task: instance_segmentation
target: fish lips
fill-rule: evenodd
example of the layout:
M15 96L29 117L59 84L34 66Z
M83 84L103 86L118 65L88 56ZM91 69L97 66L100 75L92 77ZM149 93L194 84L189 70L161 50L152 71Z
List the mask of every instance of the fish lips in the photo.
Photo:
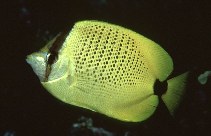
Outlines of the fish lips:
M40 80L40 81L44 81L45 77L45 72L47 64L46 63L46 59L47 53L43 52L39 51L41 52L36 52L31 54L27 56L26 60L28 64L32 67L33 70Z

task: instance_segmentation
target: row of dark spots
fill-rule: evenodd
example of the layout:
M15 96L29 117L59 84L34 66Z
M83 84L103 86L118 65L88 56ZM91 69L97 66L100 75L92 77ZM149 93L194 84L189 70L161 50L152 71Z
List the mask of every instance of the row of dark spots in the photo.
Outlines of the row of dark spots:
M134 47L134 39L132 39L129 37L128 36L128 40L127 44L130 44L131 40L132 42L132 47ZM110 43L115 45L116 42L115 41L117 40L118 34L117 36L118 32L118 31L115 32L117 33L114 38L114 40ZM98 37L98 40L96 40L96 43L99 43L101 41L99 39L101 39L101 35ZM106 40L107 39L105 43L109 43L108 42L110 38L110 36L107 36ZM122 42L123 42L124 37L125 34L121 34L124 35L122 36L123 40L122 38L121 41ZM91 44L94 39L93 37L91 41L90 42ZM122 43L121 42L120 44L119 46L122 46ZM95 37L95 34L91 35L94 37ZM104 29L101 30L104 31ZM110 31L112 31L111 28ZM89 38L89 36L86 37ZM90 31L89 33L91 34ZM128 48L127 46L126 48ZM134 50L133 48L132 50ZM102 32L101 33L102 35Z
M118 56L116 56L116 59L118 59ZM121 61L124 62L124 61L125 60ZM101 55L100 57L102 57ZM124 57L126 57L125 55ZM120 49L121 51L121 48ZM108 57L108 59L109 59L109 58Z

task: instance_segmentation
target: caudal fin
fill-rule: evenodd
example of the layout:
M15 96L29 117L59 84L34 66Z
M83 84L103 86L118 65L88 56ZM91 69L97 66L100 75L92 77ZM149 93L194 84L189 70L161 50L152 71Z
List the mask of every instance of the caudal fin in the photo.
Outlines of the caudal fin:
M184 73L178 76L168 80L167 82L168 84L168 88L166 93L161 96L161 97L163 101L167 107L171 115L174 115L175 111L178 107L183 98L183 97L185 93L185 87L188 75L188 72Z

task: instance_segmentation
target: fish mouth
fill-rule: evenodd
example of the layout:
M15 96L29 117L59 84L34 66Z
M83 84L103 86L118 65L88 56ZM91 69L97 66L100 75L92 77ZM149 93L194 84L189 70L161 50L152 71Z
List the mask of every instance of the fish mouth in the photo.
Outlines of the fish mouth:
M31 54L27 56L26 61L32 68L35 73L38 77L41 82L48 82L56 80L61 78L65 75L67 74L69 66L69 61L66 56L61 59L62 60L57 60L56 62L52 64L48 64L47 60L48 58L47 53L45 52L40 51ZM71 66L73 67L72 64Z
M33 53L27 56L26 61L32 68L35 73L38 77L41 82L43 82L45 79L46 62L46 57L47 53L41 52L37 52Z

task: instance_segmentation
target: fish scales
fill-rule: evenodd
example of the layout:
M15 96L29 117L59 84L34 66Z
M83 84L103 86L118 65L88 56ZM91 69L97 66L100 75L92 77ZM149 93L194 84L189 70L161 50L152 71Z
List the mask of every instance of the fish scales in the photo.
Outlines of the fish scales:
M82 25L79 22L72 30L70 34L69 38L65 44L70 53L73 53L73 57L72 60L75 65L75 77L77 80L76 86L80 87L82 91L86 91L86 96L83 98L87 99L87 93L91 98L91 102L95 97L95 102L103 105L106 107L111 107L116 108L126 105L129 101L132 105L131 99L140 100L147 94L153 95L153 89L151 85L147 85L151 83L155 80L150 73L150 69L144 55L143 50L140 50L140 46L139 41L127 33L123 32L115 26L106 26L98 23ZM112 99L109 101L102 99ZM111 104L115 100L115 105ZM139 94L144 94L143 96Z

